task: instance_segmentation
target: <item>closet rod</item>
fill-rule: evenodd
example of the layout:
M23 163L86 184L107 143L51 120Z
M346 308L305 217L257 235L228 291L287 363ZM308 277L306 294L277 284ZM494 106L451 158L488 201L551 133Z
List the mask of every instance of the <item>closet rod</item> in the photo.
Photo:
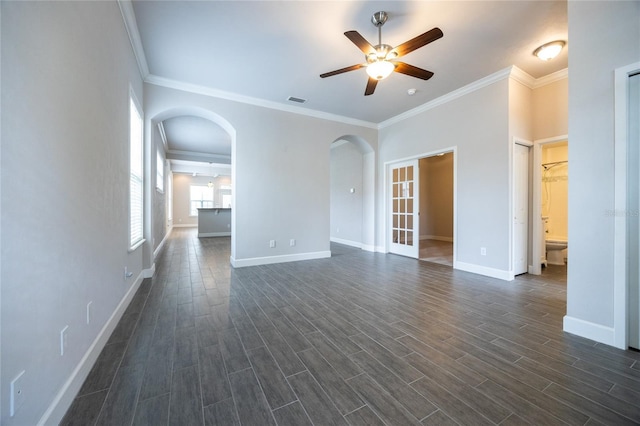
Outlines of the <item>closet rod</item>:
M541 166L547 168L545 167L555 165L559 164L568 163L568 162L566 159L565 161L561 161L545 163L541 164Z

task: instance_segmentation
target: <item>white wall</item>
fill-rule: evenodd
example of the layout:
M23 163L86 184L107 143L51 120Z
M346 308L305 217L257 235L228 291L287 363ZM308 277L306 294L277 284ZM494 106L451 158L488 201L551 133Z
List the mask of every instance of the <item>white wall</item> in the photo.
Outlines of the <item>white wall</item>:
M378 136L375 129L286 112L188 92L147 84L144 89L148 117L152 118L164 111L181 107L199 108L222 116L236 131L233 155L235 170L234 182L235 248L232 243L232 256L237 267L257 263L291 260L308 257L320 257L329 255L329 152L330 144L345 135L356 135L366 140L375 148ZM269 242L273 238L277 243L275 248L269 248ZM288 241L296 238L296 246L290 248Z
M330 236L332 240L345 244L362 247L363 207L363 155L353 143L341 141L333 144L330 151ZM354 192L349 192L352 187Z
M458 268L506 278L509 267L509 198L508 77L489 85L397 123L382 128L379 137L379 181L384 182L385 163L411 157L421 157L425 154L457 146L456 158L457 170L457 243L456 247ZM377 212L384 225L385 211L384 200L381 196ZM480 247L486 247L487 256L480 256ZM380 231L379 240L384 242L384 235ZM386 228L382 225L377 228L381 231Z
M567 313L564 326L565 330L597 340L612 343L614 315L613 307L614 287L614 216L606 213L614 210L614 69L640 61L640 2L578 2L570 1L568 7L569 31L569 171L569 245L567 300Z
M1 369L2 411L0 423L7 425L36 425L48 408L55 406L48 423L56 424L71 401L95 358L82 362L83 357L142 272L141 248L128 254L128 224L129 88L131 84L141 102L143 87L117 2L1 2L2 74L2 215L0 225L2 236L1 259ZM9 416L9 383L22 369L25 402L14 417ZM60 355L60 330L69 325L65 356ZM92 300L93 308L91 325L86 325L86 306ZM124 266L134 273L133 278L124 280Z

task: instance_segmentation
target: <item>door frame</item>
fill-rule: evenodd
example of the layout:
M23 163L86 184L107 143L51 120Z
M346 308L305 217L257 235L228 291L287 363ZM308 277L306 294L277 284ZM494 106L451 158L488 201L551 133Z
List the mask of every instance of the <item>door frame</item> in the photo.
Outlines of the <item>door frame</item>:
M530 267L529 273L535 275L541 275L542 271L541 262L534 259L539 256L543 249L541 241L541 237L544 231L541 220L542 214L542 207L541 203L542 195L542 173L541 169L542 159L542 151L543 145L565 141L568 143L568 135L559 135L552 137L538 140L534 140L533 147L533 172L532 177L533 181L532 190L532 242L531 247L533 258Z
M391 168L395 165L405 162L433 156L443 153L453 153L453 248L453 269L457 269L457 188L457 165L458 159L457 146L452 146L411 156L384 162L383 172L384 172L384 222L384 253L390 253L390 238L392 225L391 218L391 204L392 192L391 188L392 184L391 180L392 176L390 172Z
M626 162L627 146L629 142L628 128L629 122L628 112L629 76L640 72L640 61L615 69L614 86L614 186L614 303L614 309L612 345L621 349L627 349L629 340L628 331L628 319L629 315L628 306L628 290L629 284L627 278L627 252L626 243L627 219L625 214L615 214L619 212L624 212L627 208L627 179L628 175Z

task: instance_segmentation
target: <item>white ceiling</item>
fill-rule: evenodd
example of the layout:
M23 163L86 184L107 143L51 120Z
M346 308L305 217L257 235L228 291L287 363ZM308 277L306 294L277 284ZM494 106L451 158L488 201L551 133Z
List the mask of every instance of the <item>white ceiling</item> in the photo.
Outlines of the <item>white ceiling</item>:
M167 147L169 151L194 151L199 153L226 156L230 157L231 153L231 138L229 134L217 124L207 119L194 116L178 116L167 119L162 122L167 142Z
M533 49L546 42L567 39L567 1L383 1L161 1L133 1L136 22L150 75L252 98L329 113L373 123L379 123L510 66L515 65L537 79L567 67L567 48L554 60L544 63L532 55ZM379 83L373 96L363 96L368 75L363 69L323 79L318 74L364 62L364 55L342 34L348 30L356 30L372 44L377 44L377 31L370 21L371 14L380 10L388 11L389 19L382 29L382 43L396 46L436 26L443 31L444 37L403 57L403 61L436 73L428 82L396 73ZM308 99L302 106L286 100L289 96ZM406 95L409 88L418 89L414 96Z

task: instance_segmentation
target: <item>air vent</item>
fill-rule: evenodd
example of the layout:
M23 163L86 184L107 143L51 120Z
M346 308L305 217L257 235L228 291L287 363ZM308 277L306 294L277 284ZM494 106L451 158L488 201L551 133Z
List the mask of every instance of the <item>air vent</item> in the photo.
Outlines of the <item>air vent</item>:
M308 100L304 99L291 96L286 99L289 101L299 103L304 103Z

